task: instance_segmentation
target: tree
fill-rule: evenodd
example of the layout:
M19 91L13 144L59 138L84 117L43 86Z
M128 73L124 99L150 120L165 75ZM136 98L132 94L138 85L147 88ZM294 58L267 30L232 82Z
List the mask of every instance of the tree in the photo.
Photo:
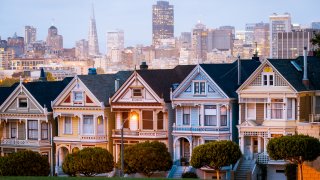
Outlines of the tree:
M191 165L195 168L208 167L216 170L218 180L220 179L220 171L223 166L228 166L232 164L235 164L242 155L239 146L235 143L231 141L227 140L224 140L220 141L215 141L208 143L203 144L196 147L194 149L192 153L191 160Z
M19 78L7 78L3 79L0 79L0 87L9 87L13 85L15 83L20 81Z
M147 141L142 143L138 143L134 145L128 146L124 149L124 172L129 174L134 173L141 173L148 177L151 177L154 173L156 171L167 171L171 169L172 163L171 157L165 144L160 142L155 141L151 142Z
M283 136L278 138L274 138L270 140L267 146L267 151L270 157L275 160L286 160L290 162L290 163L297 164L300 170L300 179L302 180L303 178L302 167L303 162L306 161L312 161L316 159L320 154L320 143L318 139L305 135L295 135L291 136Z
M94 148L85 148L77 152L72 153L67 155L63 163L62 168L65 173L71 176L74 176L79 173L84 175L87 176L93 176L97 174L112 172L114 165L113 157L106 149L98 148L100 147L96 147Z
M314 33L314 36L310 41L313 45L317 47L317 49L315 51L316 55L319 56L320 56L320 32L316 33Z
M8 156L2 157L1 156L0 165L0 175L5 176L48 176L50 172L49 162L48 161L47 157L41 155L37 152L33 152L33 151L28 150L26 151L20 151L16 153L9 154Z
M47 80L48 81L55 81L56 80L53 76L51 72L46 72Z

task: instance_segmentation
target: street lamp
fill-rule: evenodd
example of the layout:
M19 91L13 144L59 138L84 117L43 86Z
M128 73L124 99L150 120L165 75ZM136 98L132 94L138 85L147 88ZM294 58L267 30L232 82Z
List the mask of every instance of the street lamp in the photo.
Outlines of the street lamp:
M121 169L120 176L123 177L124 175L124 150L123 135L123 131L124 125L129 119L134 121L138 119L138 117L136 113L134 112L132 112L131 115L132 116L130 116L122 122L121 127L121 158L120 156L121 160Z

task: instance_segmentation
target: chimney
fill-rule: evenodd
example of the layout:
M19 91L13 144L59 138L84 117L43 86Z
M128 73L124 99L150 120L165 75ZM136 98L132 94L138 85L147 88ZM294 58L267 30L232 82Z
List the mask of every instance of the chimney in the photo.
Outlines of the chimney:
M96 75L97 73L95 68L89 68L88 71L88 75Z
M147 66L146 62L141 62L140 69L141 70L147 70L148 68L148 64Z
M115 79L115 92L119 89L120 85L120 79Z
M240 55L238 55L238 60L237 58L238 66L238 85L241 85L241 64Z
M303 52L304 56L304 60L303 63L304 61L303 67L304 65L303 77L302 82L308 89L309 85L308 73L307 70L308 69L307 65L308 67L307 62L307 47L304 47L304 51Z

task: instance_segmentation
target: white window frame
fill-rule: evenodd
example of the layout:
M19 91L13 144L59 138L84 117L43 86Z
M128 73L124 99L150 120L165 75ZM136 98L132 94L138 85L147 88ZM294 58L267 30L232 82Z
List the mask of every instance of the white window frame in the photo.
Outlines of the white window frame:
M98 116L96 119L97 133L99 135L104 135L105 133L105 126L104 117L102 116ZM101 122L102 129L102 132L99 132L99 117L101 117L102 124Z
M262 72L261 76L262 86L271 86L275 86L275 73L273 72ZM264 83L265 79L265 75L267 78L267 84L265 85ZM270 79L271 75L272 77L272 84L269 82L271 82Z
M73 133L73 126L72 117L66 116L65 116L63 122L63 134L72 135ZM65 129L66 122L66 118L70 118L70 132L66 132L66 127Z
M141 88L132 88L132 97L135 98L142 98L143 96L143 89ZM135 90L140 90L141 95L139 96L135 96L134 93Z
M203 126L213 127L217 127L219 125L220 117L219 118L220 114L218 114L218 111L220 111L220 109L218 105L216 104L211 105L207 104L205 105L204 106L204 121ZM214 116L216 117L216 121L215 123L217 124L213 125L207 125L206 122L206 115L210 116ZM211 109L215 109L215 115L213 114L206 114L206 106L214 106L216 107Z
M29 101L27 97L21 97L17 98L17 108L24 109L28 109L29 107ZM20 99L26 99L27 103L26 101L27 105L26 107L20 107Z
M246 103L246 112L245 110L246 115L246 119L249 120L256 120L256 103ZM254 108L253 109L254 113L252 117L249 117L249 109L248 105L251 104L252 104Z
M191 124L191 107L182 107L182 121L181 122L182 126L190 126ZM185 124L184 121L184 115L188 115L189 115L188 123ZM188 111L189 111L189 114L185 113L187 114L184 113Z
M85 100L84 96L84 92L82 91L72 91L72 101L74 105L80 105L80 106L84 104L84 98ZM82 97L82 99L81 100L75 99L76 97L76 93L81 93Z
M82 134L85 135L94 135L95 131L94 128L95 130L95 124L94 119L95 121L95 116L93 115L88 114L90 115L83 115L82 118ZM84 122L85 120L85 116L92 116L92 132L91 133L85 132L84 127L85 129L85 123Z
M219 115L219 119L218 117L220 124L220 126L223 127L228 127L228 123L229 125L228 120L229 122L228 117L228 109L226 105L221 105L219 108L219 112L220 110ZM221 124L222 120L221 118L222 114L222 113L221 109L224 107L226 110L226 116L225 114L226 118L226 125L222 125L222 122Z
M295 118L295 102L296 104L295 98L287 98L286 108L285 106L286 110L287 115L286 113L286 115L288 120L294 120ZM291 116L293 117L289 118L288 115L288 103L289 105L288 100L291 99L292 101L292 111Z
M270 101L269 105L267 105L267 109L269 113L268 115L270 116L269 119L272 120L285 120L286 112L284 109L285 107L286 109L285 104L283 98L271 98ZM282 104L282 118L273 118L272 115L272 104ZM282 99L282 102L272 102L272 99Z
M193 83L192 90L193 94L196 95L206 95L207 93L207 84L205 80L196 80L191 83ZM197 82L199 84L198 89L199 87L199 91L197 94L195 90L196 87L195 86ZM202 94L201 89L201 84L204 83L204 91Z

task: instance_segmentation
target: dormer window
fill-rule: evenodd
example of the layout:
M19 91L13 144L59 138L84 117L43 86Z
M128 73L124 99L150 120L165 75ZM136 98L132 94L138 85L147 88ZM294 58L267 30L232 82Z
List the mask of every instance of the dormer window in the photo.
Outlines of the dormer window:
M74 101L83 101L83 93L81 92L74 92Z
M140 88L135 88L133 89L132 90L132 96L135 97L142 97L142 89Z
M27 98L19 98L18 100L18 104L19 108L27 108L28 106Z
M273 86L274 84L274 73L271 67L268 66L263 69L262 78L262 85L265 86Z
M206 83L203 81L195 81L194 84L194 94L197 95L205 95L206 91L205 92Z

